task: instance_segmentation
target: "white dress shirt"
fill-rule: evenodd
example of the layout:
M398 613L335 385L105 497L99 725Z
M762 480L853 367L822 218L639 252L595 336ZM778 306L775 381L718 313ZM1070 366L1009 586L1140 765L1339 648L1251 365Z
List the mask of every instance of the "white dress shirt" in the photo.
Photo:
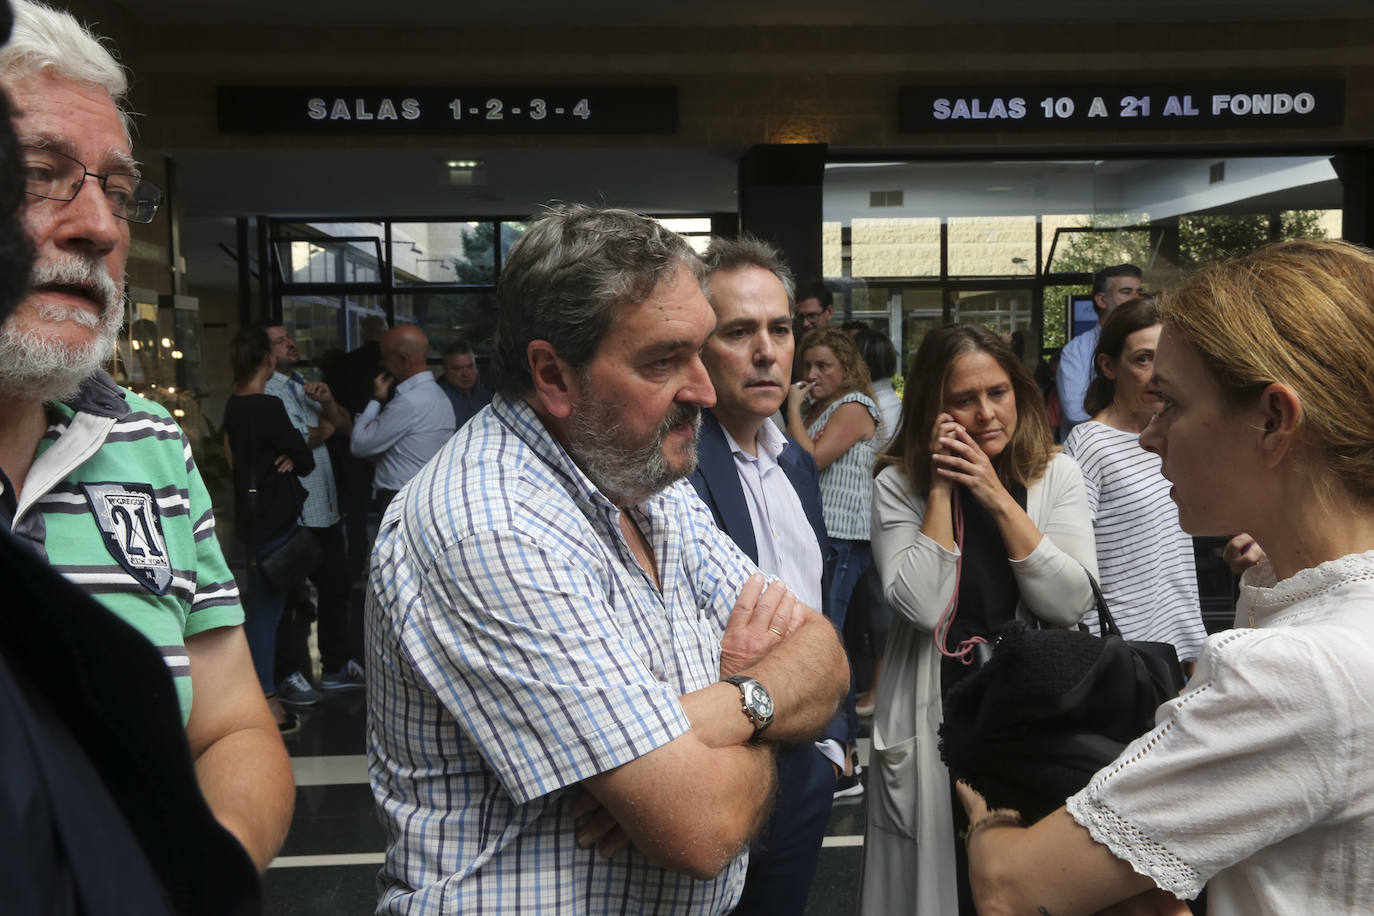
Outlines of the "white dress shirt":
M745 495L758 549L759 568L768 574L777 576L795 592L802 603L819 611L822 607L821 578L823 558L813 529L793 485L776 461L788 442L774 424L764 422L756 436L757 457L747 454L722 426L722 430L731 449Z

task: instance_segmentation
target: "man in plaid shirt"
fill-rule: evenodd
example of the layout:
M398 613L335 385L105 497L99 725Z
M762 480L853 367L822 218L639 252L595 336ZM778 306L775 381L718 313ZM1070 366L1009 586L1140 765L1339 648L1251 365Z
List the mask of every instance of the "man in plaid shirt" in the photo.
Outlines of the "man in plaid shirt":
M564 205L537 219L512 251L502 278L495 364L498 394L394 499L378 532L367 609L369 765L374 792L389 839L378 913L726 913L742 890L748 841L767 816L775 784L775 748L817 736L848 684L847 665L831 625L778 582L769 583L719 528L685 479L693 469L700 412L716 398L698 353L715 326L714 313L701 292L701 263L682 238L631 212Z

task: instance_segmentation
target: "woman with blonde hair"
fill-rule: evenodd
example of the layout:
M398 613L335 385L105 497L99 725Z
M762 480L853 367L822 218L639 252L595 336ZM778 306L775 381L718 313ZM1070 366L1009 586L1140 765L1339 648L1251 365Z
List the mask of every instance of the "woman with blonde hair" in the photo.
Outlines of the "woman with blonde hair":
M1208 637L1185 693L1159 707L1156 727L1129 746L1060 809L1028 827L1020 826L1014 812L988 812L977 794L960 789L973 821L969 844L974 893L983 912L1092 913L1126 900L1177 913L1206 886L1209 914L1364 912L1374 898L1374 737L1374 518L1374 277L1374 252L1339 241L1291 241L1204 270L1164 300L1154 379L1164 402L1140 438L1142 446L1160 456L1184 530L1198 536L1247 531L1264 547L1268 559L1244 573L1240 587L1251 611L1244 627Z
M1093 538L1081 473L1073 460L1056 452L1037 384L1000 336L981 326L954 325L929 332L907 376L900 432L880 456L874 491L872 545L885 596L893 612L874 717L872 770L860 912L866 916L902 912L934 916L973 911L955 836L964 812L955 804L950 777L938 753L936 736L942 713L942 694L966 674L970 646L1015 618L1032 625L1073 626L1094 603L1089 574L1096 574Z
M791 387L786 405L787 431L817 462L824 520L836 561L829 594L829 614L832 622L842 634L849 602L857 583L870 562L869 532L872 495L871 476L877 442L882 441L881 414L873 393L868 368L849 334L839 329L823 328L810 331L801 340L800 351L804 367L803 378ZM856 751L858 725L853 690L845 700L849 734L835 797L863 794Z

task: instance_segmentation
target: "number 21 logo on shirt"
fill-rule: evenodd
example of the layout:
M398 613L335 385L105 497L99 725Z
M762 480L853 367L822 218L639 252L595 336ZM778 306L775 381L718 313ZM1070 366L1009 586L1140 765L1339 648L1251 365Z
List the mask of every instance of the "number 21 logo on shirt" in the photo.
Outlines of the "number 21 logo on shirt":
M151 487L145 484L117 483L87 484L82 486L106 546L112 556L126 571L154 594L165 594L172 580L172 573L156 497Z

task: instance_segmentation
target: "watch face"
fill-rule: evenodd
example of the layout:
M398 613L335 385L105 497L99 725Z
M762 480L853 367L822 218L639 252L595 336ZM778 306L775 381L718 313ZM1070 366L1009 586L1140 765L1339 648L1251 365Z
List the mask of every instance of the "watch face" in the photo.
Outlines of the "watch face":
M767 719L772 717L774 710L774 703L770 695L763 691L755 692L754 700L754 704L760 718Z
M751 710L758 719L764 721L770 720L774 712L774 703L770 695L764 687L756 682L750 685L746 701Z

